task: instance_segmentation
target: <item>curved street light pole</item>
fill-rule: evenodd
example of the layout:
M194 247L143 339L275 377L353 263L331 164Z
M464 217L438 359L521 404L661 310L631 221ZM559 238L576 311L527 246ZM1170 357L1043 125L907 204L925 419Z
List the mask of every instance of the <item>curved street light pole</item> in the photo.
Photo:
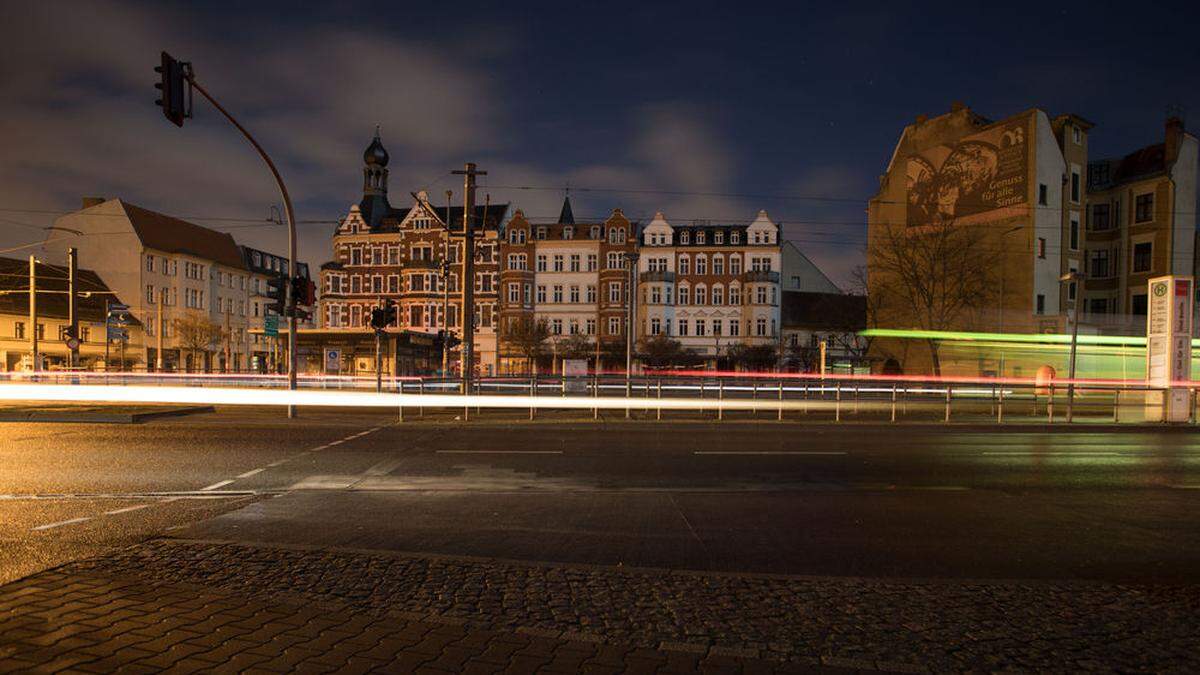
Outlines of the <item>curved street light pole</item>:
M297 248L294 209L287 189L272 159L252 135L196 81L189 67L184 76L191 86L221 113L251 144L266 164L276 182L283 201L288 228L288 255L289 279L285 287L285 305L288 316L288 340L287 349L288 389L294 391L297 387L296 359L297 333L296 299L293 293L293 285L289 280L297 274ZM295 406L288 404L287 409L287 416L293 419L296 415Z

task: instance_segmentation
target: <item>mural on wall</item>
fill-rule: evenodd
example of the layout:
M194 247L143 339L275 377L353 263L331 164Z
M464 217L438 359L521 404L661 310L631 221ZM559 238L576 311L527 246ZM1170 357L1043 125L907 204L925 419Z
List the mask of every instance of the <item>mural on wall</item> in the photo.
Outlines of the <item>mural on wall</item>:
M940 145L909 157L907 161L907 225L914 226L937 224L1025 203L1028 197L1029 122L1028 118L995 126L965 137L952 145Z

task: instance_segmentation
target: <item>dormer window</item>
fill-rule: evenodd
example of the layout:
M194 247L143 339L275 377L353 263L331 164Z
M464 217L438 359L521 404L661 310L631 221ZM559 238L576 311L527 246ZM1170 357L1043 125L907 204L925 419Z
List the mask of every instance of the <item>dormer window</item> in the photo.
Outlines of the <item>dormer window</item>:
M592 226L590 230L590 239L601 239L601 228L598 226Z
M680 244L690 244L690 234L687 230L680 233Z
M698 231L696 238L696 242L698 245L702 245L706 243L705 240L706 236L704 231Z
M718 231L714 233L714 244L720 245L724 243L724 235L723 231Z
M544 226L539 226L536 231L536 238L539 240L545 240L547 235L547 228Z
M740 243L740 234L737 232L732 232L730 236L731 244L736 245Z
M563 229L562 239L567 240L573 239L573 235L574 231L572 226L565 226Z

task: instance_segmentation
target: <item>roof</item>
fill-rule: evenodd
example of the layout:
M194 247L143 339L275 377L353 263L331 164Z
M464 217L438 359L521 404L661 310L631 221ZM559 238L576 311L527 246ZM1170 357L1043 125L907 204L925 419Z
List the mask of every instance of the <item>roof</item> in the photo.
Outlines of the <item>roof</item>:
M571 225L575 224L572 207L568 197L564 198L563 205L558 220L558 224L566 224Z
M783 328L801 328L823 330L856 331L866 328L866 297L860 295L783 291L781 312Z
M118 200L144 247L166 252L181 253L212 261L232 268L245 269L245 264L240 251L232 235L210 229Z
M1144 147L1118 159L1105 159L1089 162L1089 188L1101 189L1155 175L1166 171L1166 150L1164 142Z
M64 266L37 263L35 270L38 293L37 304L39 316L64 320L68 319L68 269ZM0 257L0 290L16 290L25 292L0 294L0 314L17 315L27 317L29 312L28 293L28 259L24 260ZM107 301L120 302L96 273L90 270L77 269L77 293L90 293L90 296L77 295L76 306L79 320L89 322L104 322ZM132 317L131 322L138 323Z

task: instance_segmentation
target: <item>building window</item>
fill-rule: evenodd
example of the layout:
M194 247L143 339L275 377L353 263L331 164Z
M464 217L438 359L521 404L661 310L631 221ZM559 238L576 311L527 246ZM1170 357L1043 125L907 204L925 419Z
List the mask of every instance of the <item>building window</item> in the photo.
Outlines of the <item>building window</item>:
M1137 273L1149 272L1152 267L1152 262L1153 246L1152 242L1141 242L1134 245L1132 264L1132 272Z
M694 297L696 305L707 305L707 290L705 286L698 286L695 290L695 297Z
M564 256L560 254L555 254L553 260L553 271L558 272L564 271Z
M1070 217L1069 228L1069 249L1076 252L1079 248L1079 234L1080 226L1078 214L1073 212Z
M149 254L145 256L146 271L150 272L154 272L155 270L154 256Z
M547 235L547 228L544 226L538 226L536 230L536 240L545 240Z
M739 320L735 319L731 319L729 323L729 335L735 337L740 335L740 330L741 324Z
M577 254L572 254L570 257L570 262L569 271L573 272L577 272L581 271L581 255Z
M703 275L707 274L707 257L702 254L696 257L695 264L695 273L698 275Z
M19 340L21 339L25 339L26 337L25 323L19 321L14 323L14 338Z
M587 254L587 271L597 271L598 267L598 254Z
M697 232L696 239L696 243L699 245L704 245L706 242L706 232L702 230Z
M1147 313L1147 295L1143 293L1131 295L1131 314L1138 316L1145 316Z
M580 303L580 287L577 285L571 285L569 291L569 302L574 303Z
M661 332L661 319L657 317L652 317L649 322L649 331L650 335L658 336Z
M563 285L553 285L553 303L563 303Z
M678 295L677 304L682 305L686 305L690 304L690 288L685 285L678 287Z
M1048 205L1048 186L1045 184L1039 184L1038 201L1038 205Z
M590 238L596 240L601 239L601 228L598 226L592 226L590 229Z
M606 260L606 269L619 269L623 266L621 262L621 254L618 252L608 252Z
M556 318L551 321L551 332L555 335L561 335L563 327L562 318Z
M153 285L147 285L145 289L146 291L146 304L151 304L151 305L155 303L155 297L154 289Z
M678 319L678 336L685 337L689 335L689 323L687 319Z
M618 282L613 282L608 284L609 292L609 304L617 304L621 303L621 295L622 293L621 288L622 284Z
M714 244L719 245L724 244L724 231L716 231L714 234Z
M1110 208L1109 204L1093 204L1090 214L1089 228L1094 231L1102 231L1111 229L1112 225L1110 217Z
M585 302L590 303L595 303L597 298L596 289L596 285L587 285L585 293Z
M695 335L701 337L707 335L707 322L703 319L697 319L695 327Z
M1046 239L1040 236L1037 240L1037 257L1041 259L1046 259Z
M767 323L765 317L758 317L755 324L756 336L763 337L767 335Z
M740 244L740 233L736 232L732 232L730 236L730 243L735 245ZM735 333L730 333L733 334Z
M362 252L360 248L356 247L351 248L350 263L352 265L362 265Z
M680 233L679 238L680 244L690 244L690 232L685 230Z
M1080 203L1080 175L1078 171L1072 170L1070 181L1070 187L1071 201L1074 203Z
M1072 132L1073 142L1077 145L1081 145L1081 129L1077 126L1072 125L1071 128Z
M741 291L740 287L736 286L731 286L729 290L729 305L734 306L740 305L742 300Z
M1097 279L1102 278L1106 278L1110 276L1109 257L1109 250L1097 250L1091 252L1090 259L1090 264L1089 277Z
M623 228L610 228L609 233L609 243L614 244L622 244L626 242L625 229Z
M1095 315L1102 315L1107 313L1107 301L1103 298L1094 298L1089 301L1088 313Z
M565 226L562 231L562 239L567 240L573 239L574 230L572 226Z
M596 319L592 318L587 318L585 321L585 335L594 335L596 330Z
M1037 294L1036 299L1036 314L1041 315L1045 313L1045 294Z
M723 286L717 285L712 288L711 295L711 300L713 305L718 306L724 304L724 299Z
M536 298L538 303L545 303L547 298L546 289L546 285L538 285Z
M677 270L680 275L685 275L690 274L690 257L683 255L679 257L677 264Z
M1135 223L1143 223L1153 221L1153 204L1154 196L1152 192L1146 194L1138 195L1135 199Z
M532 284L525 284L523 293L524 297L524 305L532 305Z
M724 257L720 255L714 255L712 261L712 273L715 275L720 275L724 274Z
M513 305L520 303L520 285L516 283L512 283L508 285L508 302Z

